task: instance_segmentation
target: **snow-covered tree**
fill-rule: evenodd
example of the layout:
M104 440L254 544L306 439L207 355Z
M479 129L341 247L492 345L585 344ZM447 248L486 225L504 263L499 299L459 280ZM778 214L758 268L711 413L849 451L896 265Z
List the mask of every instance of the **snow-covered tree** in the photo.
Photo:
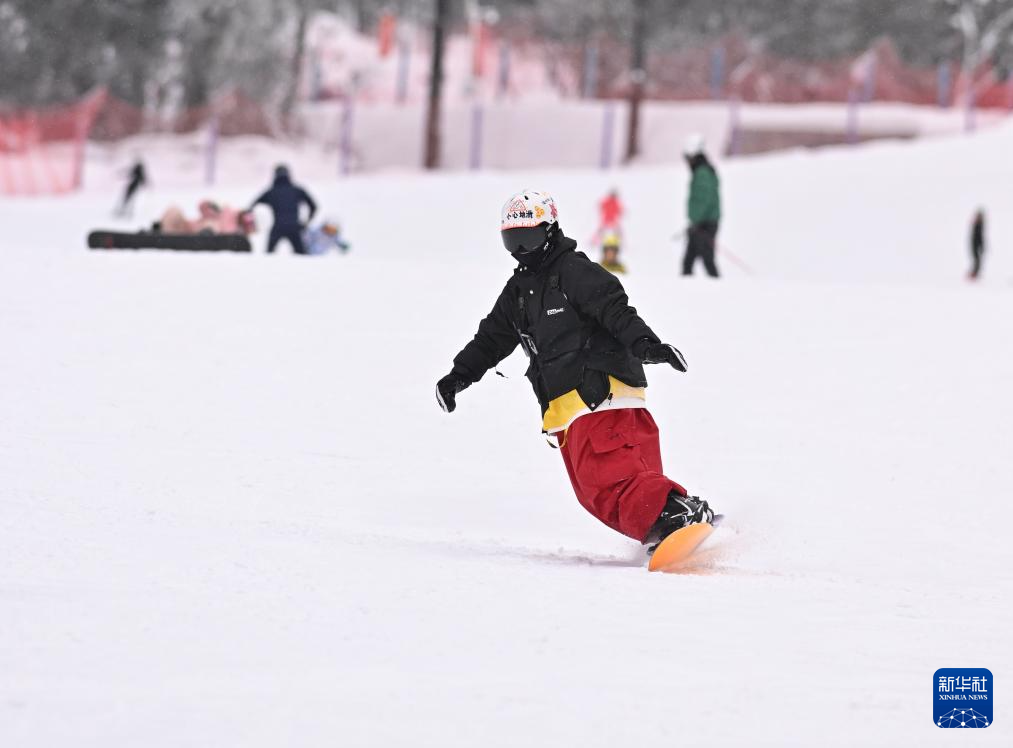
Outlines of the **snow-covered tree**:
M961 72L966 94L972 93L975 75L983 64L992 59L1013 40L1013 0L947 0L947 4L952 8L951 24L961 33L962 47Z

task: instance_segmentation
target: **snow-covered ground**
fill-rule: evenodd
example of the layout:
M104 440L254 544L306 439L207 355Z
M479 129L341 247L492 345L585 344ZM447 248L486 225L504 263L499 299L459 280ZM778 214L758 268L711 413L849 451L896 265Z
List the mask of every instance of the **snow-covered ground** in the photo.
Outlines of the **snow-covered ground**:
M726 164L724 244L755 271L749 277L725 256L723 282L679 278L673 234L682 227L684 169L355 178L307 185L343 220L354 250L347 257L235 256L87 252L83 235L107 216L113 197L95 192L55 201L0 201L0 341L0 746L536 745L917 746L952 744L931 722L930 681L939 667L989 667L1004 690L1013 670L1010 440L1013 436L1013 259L1013 174L1005 160L1013 135L1007 127L977 137L752 159ZM490 305L511 267L495 233L499 204L525 183L556 194L564 229L582 241L594 228L594 201L615 184L628 204L627 288L648 323L688 355L690 373L651 369L650 407L661 427L668 473L729 515L695 568L681 576L647 574L640 548L593 521L574 500L558 456L539 439L537 409L516 356L462 396L453 416L438 411L432 387ZM982 284L965 282L967 221L979 203L989 208L991 246ZM138 224L171 200L196 201L198 191L145 194ZM1008 745L1013 716L1000 695L990 741ZM244 204L262 184L222 189L222 197Z

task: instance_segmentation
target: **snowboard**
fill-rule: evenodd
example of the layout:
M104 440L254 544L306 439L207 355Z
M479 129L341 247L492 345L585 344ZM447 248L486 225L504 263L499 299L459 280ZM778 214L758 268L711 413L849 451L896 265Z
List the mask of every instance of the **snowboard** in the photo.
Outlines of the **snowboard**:
M247 237L240 234L169 234L154 232L140 232L132 233L98 230L90 233L88 237L88 246L92 249L165 249L187 251L218 251L251 252L252 248Z
M671 573L677 573L685 562L692 556L697 549L713 532L715 528L713 524L705 523L696 523L680 529L665 538L657 547L650 559L648 569L652 572L657 571ZM715 521L720 519L716 516Z

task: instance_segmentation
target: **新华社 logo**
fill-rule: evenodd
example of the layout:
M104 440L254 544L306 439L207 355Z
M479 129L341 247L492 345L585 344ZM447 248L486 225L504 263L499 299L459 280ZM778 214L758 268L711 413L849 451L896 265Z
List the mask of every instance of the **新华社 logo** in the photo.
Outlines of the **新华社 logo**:
M936 671L933 677L933 716L937 726L943 728L986 728L993 722L993 682L992 673L986 668L944 668Z

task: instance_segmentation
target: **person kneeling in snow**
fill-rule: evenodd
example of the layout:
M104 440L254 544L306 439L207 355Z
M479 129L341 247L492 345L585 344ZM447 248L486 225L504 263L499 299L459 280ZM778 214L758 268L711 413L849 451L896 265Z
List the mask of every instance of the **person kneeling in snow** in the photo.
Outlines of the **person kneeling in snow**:
M541 406L544 432L555 437L579 503L604 524L653 548L672 532L694 523L711 521L714 516L708 505L663 474L658 429L645 404L646 379L643 364L668 364L682 373L688 369L684 356L674 347L663 343L637 314L618 279L576 249L577 243L564 235L557 220L557 209L550 195L530 190L516 194L502 207L501 234L505 246L519 264L473 338L454 359L452 371L436 384L438 405L449 414L456 409L456 395L475 382L521 345L530 360L527 374Z

